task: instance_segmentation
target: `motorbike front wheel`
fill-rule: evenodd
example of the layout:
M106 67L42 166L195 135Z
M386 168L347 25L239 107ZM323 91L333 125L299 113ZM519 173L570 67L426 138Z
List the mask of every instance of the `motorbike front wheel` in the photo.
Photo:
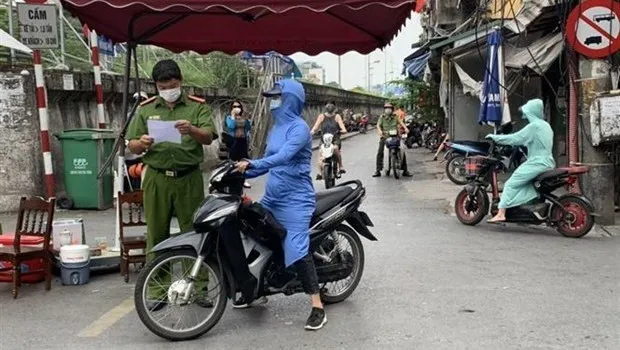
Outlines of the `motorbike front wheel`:
M468 183L467 179L465 175L465 156L458 154L452 156L448 161L445 168L446 176L455 184L460 185L464 185Z
M333 166L331 160L330 162L326 162L326 164L324 164L323 171L323 177L325 184L325 189L329 189L335 186L335 181L334 170L332 170Z
M197 259L195 252L188 250L175 250L163 253L151 261L147 265L141 272L136 282L134 296L134 302L136 310L140 319L149 330L160 337L170 340L177 341L194 339L206 333L218 323L224 312L227 302L226 283L221 280L220 268L215 262L208 260L203 261L192 288L189 287L189 278L190 271ZM186 293L190 295L186 300L182 296Z
M484 217L489 213L490 202L487 194L483 190L479 189L471 196L465 188L458 193L455 202L455 213L459 221L465 225L474 226L481 222Z
M400 176L398 170L400 166L400 163L399 150L393 150L392 153L393 153L392 160L391 164L395 179L399 179Z

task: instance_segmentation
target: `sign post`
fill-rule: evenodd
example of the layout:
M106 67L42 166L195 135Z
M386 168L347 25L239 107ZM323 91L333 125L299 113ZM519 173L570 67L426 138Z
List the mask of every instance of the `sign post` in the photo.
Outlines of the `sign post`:
M33 49L33 59L35 76L36 94L36 100L38 111L40 127L40 138L44 167L46 194L48 198L55 197L55 183L52 163L51 144L49 134L49 120L47 108L47 102L44 79L41 54L40 49L55 49L59 47L57 13L57 7L54 5L46 5L40 0L27 0L27 3L18 3L17 8L20 27L20 39L23 44Z
M582 3L572 11L567 19L566 30L567 44L577 52L589 58L602 58L610 56L620 49L620 5L617 1L601 0L589 0Z

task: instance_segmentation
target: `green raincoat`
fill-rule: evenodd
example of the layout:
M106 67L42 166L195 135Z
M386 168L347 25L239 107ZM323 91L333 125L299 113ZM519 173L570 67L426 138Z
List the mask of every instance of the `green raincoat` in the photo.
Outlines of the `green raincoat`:
M510 135L488 135L487 137L500 144L515 146L523 146L527 147L528 155L528 159L515 170L513 174L505 184L498 207L499 208L509 208L519 206L527 203L539 197L538 193L535 189L533 183L533 179L540 174L551 169L555 168L555 162L552 155L553 137L553 132L550 126L544 119L544 110L543 101L539 99L534 99L529 101L521 107L523 118L528 120L529 124L518 132Z

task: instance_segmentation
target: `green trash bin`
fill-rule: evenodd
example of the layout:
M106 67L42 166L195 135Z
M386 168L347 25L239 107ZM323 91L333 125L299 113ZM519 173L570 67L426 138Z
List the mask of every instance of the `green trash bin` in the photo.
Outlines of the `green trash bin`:
M61 142L63 154L64 174L64 182L67 195L69 200L67 205L73 209L95 209L104 210L113 206L113 191L114 181L111 167L98 180L97 175L106 159L112 150L116 136L112 130L102 129L71 129L55 135Z

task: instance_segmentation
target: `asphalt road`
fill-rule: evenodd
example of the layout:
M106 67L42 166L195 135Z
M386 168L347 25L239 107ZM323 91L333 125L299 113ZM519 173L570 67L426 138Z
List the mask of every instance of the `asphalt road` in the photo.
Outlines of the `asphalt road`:
M365 240L366 266L360 286L347 301L326 308L329 322L323 330L315 333L303 331L303 325L309 312L309 302L304 295L271 297L265 306L247 310L234 310L229 305L220 323L202 338L189 342L171 344L150 333L141 323L132 307L134 273L127 285L117 273L93 276L89 285L74 287L63 286L56 279L50 292L44 292L43 285L24 285L19 300L11 299L9 283L0 285L0 349L167 349L172 347L186 349L499 349L620 349L620 238L607 238L593 235L577 240L564 238L552 231L536 228L509 227L504 229L483 224L477 227L465 227L446 211L447 200L457 189L437 180L425 160L429 156L421 151L408 151L408 159L415 176L411 179L373 178L376 136L370 133L344 141L345 165L349 173L343 179L360 178L367 187L368 196L362 207L376 224L372 231L379 237L378 243ZM114 215L108 212L95 215L87 224L97 228L112 227ZM261 191L261 182L254 179L252 192L256 197Z

